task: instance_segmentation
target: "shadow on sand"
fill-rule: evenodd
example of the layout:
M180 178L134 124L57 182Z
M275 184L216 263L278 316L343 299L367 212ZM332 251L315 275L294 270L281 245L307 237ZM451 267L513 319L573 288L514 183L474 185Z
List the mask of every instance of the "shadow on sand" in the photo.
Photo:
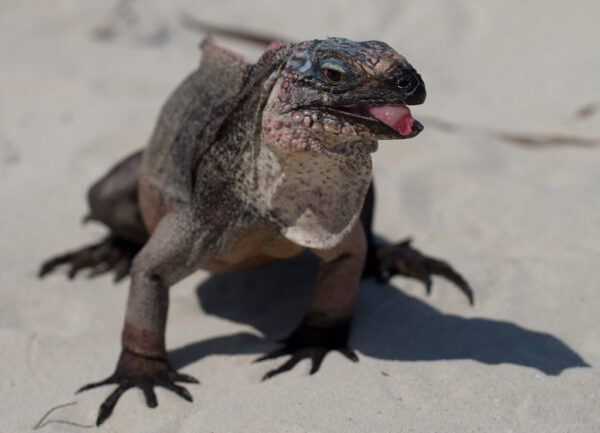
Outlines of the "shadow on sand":
M350 345L364 356L401 361L428 361L458 359L470 359L488 364L506 363L535 368L548 375L557 375L569 368L589 366L582 358L559 339L549 334L525 329L509 322L476 318L470 319L442 313L421 300L408 296L396 287L376 284L373 280L366 280L361 283L352 326ZM235 275L214 275L197 288L198 301L206 313L253 326L265 335L266 340L250 333L240 333L194 343L172 351L169 356L175 368L180 368L211 354L234 354L249 353L262 354L274 348L273 340L284 337L294 329L308 306L318 263L309 253L304 255L260 269Z

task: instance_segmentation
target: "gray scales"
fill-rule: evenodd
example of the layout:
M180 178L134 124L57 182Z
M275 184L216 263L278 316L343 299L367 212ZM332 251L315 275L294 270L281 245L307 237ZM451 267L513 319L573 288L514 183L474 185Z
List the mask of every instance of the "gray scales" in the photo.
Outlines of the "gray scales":
M292 355L283 365L264 374L266 379L293 368L302 358L312 360L311 374L316 372L328 351L337 350L354 362L359 359L347 343L354 303L361 278L374 277L383 283L396 273L421 280L430 292L432 274L442 275L456 284L473 303L473 293L467 282L445 262L423 255L406 241L391 245L377 245L372 230L374 199L370 155L377 149L377 140L410 138L419 134L424 127L412 117L407 105L423 104L426 95L424 81L404 57L380 41L355 42L339 37L295 43L272 43L255 65L207 39L202 43L202 60L199 68L190 74L165 103L149 145L120 162L89 189L90 218L106 224L111 234L99 243L50 259L42 265L40 276L62 265L70 265L69 277L86 268L93 273L114 272L116 280L131 275L121 352L114 374L102 381L81 387L80 391L108 384L118 385L100 407L97 425L107 420L122 393L131 388L140 387L150 408L158 405L153 387L162 386L191 401L190 392L176 382L197 383L196 378L176 372L168 362L165 340L169 287L199 268L218 273L243 271L297 255L308 248L321 260L310 306L295 331L282 342L282 347L258 360Z

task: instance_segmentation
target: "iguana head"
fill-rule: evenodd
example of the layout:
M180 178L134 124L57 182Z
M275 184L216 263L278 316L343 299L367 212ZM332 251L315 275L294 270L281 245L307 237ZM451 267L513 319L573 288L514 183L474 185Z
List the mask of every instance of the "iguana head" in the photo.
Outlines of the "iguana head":
M375 151L377 139L396 139L415 137L424 127L413 118L407 106L424 103L426 93L424 82L414 68L399 54L385 43L377 41L356 42L341 38L329 38L325 40L312 40L293 45L263 112L263 136L272 148L287 153L310 151L334 151L339 148L347 150L349 143L364 143L353 148L363 151Z

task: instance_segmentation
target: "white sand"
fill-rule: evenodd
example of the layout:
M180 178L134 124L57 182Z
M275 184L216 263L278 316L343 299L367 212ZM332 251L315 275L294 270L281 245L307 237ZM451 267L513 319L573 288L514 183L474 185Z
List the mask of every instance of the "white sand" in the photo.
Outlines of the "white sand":
M205 273L196 274L173 288L167 341L174 364L203 382L191 387L193 405L159 388L157 410L146 409L141 391L126 392L101 431L122 432L600 432L600 276L600 149L566 147L534 151L477 135L451 135L426 124L426 131L413 141L382 143L375 159L379 203L375 229L388 239L397 240L411 234L422 251L448 259L467 276L477 292L475 308L448 282L437 279L430 299L417 282L397 278L388 286L363 283L357 305L350 344L359 351L360 363L352 364L339 354L329 354L318 374L309 377L307 362L264 384L260 377L282 360L252 365L251 360L275 346L269 342L294 328L306 305L314 262L305 258L260 272L212 279ZM600 136L600 113L580 120L573 113L583 105L600 101L600 2L453 1L383 2L376 8L367 2L321 2L149 1L132 3L135 21L128 25L111 12L112 2L3 0L0 9L0 432L27 432L50 407L75 400L78 404L55 411L48 419L91 425L110 387L73 395L78 386L110 375L117 359L127 283L113 285L109 277L71 281L58 273L40 281L35 277L39 263L48 256L98 239L104 231L98 226L81 227L86 188L119 158L146 143L161 104L172 89L197 63L199 36L181 27L177 18L186 11L207 21L267 31L299 40L333 35L386 41L409 59L427 81L428 102L412 111L417 118L431 116L462 124L501 128L512 131ZM116 36L105 42L93 38L94 29L113 24ZM41 431L74 432L81 428L52 421ZM256 59L259 49L233 41L220 40Z

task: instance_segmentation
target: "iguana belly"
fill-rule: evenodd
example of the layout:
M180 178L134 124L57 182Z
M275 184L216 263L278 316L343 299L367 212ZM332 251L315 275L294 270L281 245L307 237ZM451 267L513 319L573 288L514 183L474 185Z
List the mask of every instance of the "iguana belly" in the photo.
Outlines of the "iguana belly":
M210 272L221 273L237 272L260 267L279 260L293 257L301 253L305 248L296 244L281 236L270 226L263 221L250 226L233 241L231 246L225 252L221 251L209 255L201 262L201 268Z

